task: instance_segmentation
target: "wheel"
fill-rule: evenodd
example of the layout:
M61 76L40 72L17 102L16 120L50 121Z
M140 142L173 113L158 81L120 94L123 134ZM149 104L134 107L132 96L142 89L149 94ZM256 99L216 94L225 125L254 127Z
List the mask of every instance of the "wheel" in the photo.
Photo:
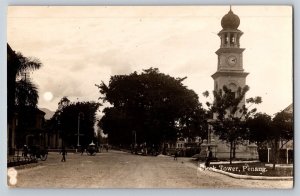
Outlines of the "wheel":
M30 154L30 158L33 159L35 159L36 158L34 154Z
M40 155L40 159L43 161L45 161L47 158L47 154L42 154L44 155Z

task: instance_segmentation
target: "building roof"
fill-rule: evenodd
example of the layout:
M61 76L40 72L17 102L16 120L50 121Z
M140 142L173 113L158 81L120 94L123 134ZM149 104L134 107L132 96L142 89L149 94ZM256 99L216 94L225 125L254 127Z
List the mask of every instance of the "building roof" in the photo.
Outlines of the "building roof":
M293 113L293 103L291 104L283 110L284 112L289 113L291 113L289 114Z

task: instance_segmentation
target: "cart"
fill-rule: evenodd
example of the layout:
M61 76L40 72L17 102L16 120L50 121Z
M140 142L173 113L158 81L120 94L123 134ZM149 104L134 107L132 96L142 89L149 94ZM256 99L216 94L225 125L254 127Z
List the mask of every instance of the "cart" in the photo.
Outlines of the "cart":
M42 148L39 146L32 146L28 149L28 153L31 159L39 159L43 161L45 161L47 158L48 154L48 150L46 148Z
M92 141L91 145L90 143L87 149L87 154L91 156L95 156L96 154L96 146Z

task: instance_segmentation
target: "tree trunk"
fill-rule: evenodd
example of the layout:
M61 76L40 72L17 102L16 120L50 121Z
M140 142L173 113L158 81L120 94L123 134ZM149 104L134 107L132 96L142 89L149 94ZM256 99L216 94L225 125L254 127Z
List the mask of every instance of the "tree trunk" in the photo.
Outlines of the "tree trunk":
M275 170L275 168L278 158L278 151L277 144L278 146L278 141L279 140L275 139L270 143L272 143L272 147L273 151L272 149L273 158L272 163L273 161L273 165L272 169Z
M230 141L230 164L232 164L232 153L233 143L234 142Z
M234 141L233 144L233 153L232 158L235 159L236 157L236 141Z

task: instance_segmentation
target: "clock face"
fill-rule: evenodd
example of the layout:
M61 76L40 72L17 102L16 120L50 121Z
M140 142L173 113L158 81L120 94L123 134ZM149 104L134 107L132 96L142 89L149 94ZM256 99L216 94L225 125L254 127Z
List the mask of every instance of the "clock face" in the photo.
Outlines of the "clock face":
M231 65L235 65L237 62L237 57L235 56L229 56L227 59L228 64Z

